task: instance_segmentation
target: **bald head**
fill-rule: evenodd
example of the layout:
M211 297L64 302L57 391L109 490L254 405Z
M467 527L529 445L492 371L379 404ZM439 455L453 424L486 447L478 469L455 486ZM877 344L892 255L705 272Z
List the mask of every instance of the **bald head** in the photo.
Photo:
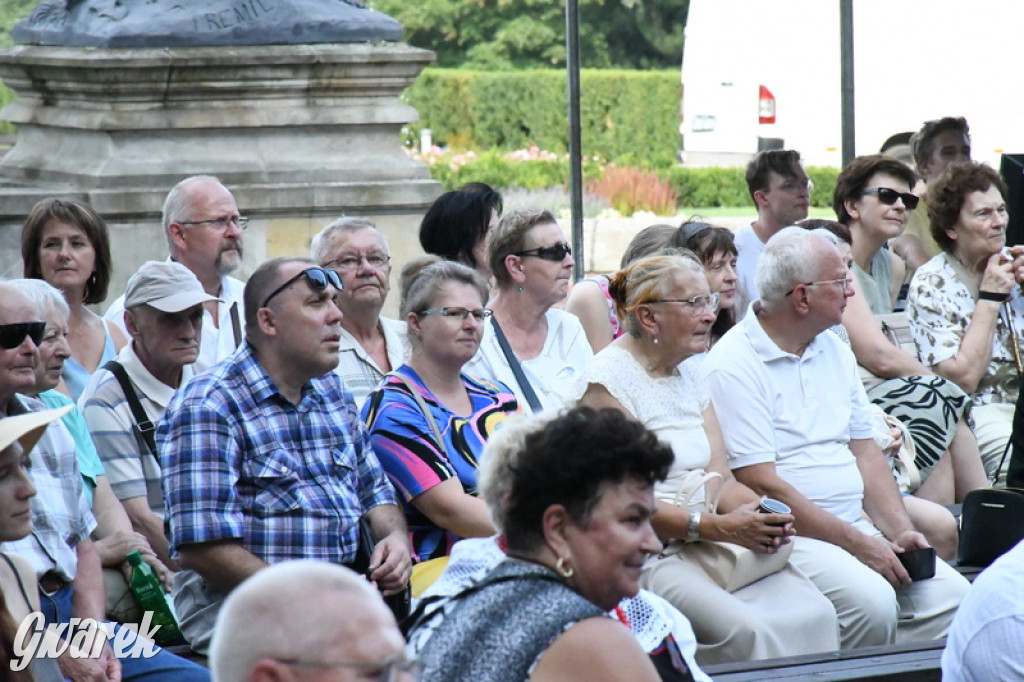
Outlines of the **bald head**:
M218 682L246 682L253 679L274 679L273 669L288 666L281 661L337 661L373 663L403 652L404 641L392 615L379 595L363 577L342 566L314 561L291 561L274 565L255 574L230 594L220 611L210 650L210 666ZM342 680L345 673L356 671L341 669Z

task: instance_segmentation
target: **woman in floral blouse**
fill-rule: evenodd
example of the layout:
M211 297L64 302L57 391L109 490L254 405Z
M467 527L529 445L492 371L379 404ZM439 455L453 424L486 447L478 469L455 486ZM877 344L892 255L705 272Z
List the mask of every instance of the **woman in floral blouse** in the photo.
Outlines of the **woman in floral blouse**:
M975 432L988 475L996 475L1012 429L1013 412L1019 386L1020 358L1014 340L1024 328L1024 297L1018 284L1024 280L1024 246L1005 247L1007 219L1006 186L998 174L986 165L974 163L952 164L928 190L927 201L932 234L943 251L919 268L912 279L907 304L908 320L922 361L940 375L953 381L972 397Z

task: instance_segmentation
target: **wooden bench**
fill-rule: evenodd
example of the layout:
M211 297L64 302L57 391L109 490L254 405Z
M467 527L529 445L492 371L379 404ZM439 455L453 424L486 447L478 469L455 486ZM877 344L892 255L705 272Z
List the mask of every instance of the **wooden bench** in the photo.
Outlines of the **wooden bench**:
M771 680L783 680L799 682L817 682L837 680L898 680L902 682L939 682L941 678L941 657L945 644L945 639L884 646L866 647L845 651L749 662L711 665L701 667L715 682L749 682Z

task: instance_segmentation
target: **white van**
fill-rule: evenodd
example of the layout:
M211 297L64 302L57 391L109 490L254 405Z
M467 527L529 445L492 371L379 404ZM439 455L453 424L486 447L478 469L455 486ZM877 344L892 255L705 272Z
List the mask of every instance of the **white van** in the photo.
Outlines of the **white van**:
M688 166L743 165L760 149L797 149L807 165L841 166L841 108L839 0L690 0L682 67L682 161ZM1024 153L1024 89L1019 72L1019 46L1024 40L1024 0L854 0L855 137L857 155L877 153L889 139L905 140L926 121L944 116L965 116L970 126L974 158L998 167L1000 153Z

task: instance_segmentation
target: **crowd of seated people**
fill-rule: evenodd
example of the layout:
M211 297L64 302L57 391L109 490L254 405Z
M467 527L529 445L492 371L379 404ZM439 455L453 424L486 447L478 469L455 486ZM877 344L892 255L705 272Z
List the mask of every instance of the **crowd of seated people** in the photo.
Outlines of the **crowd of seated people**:
M891 248L920 202L915 171L885 156L859 157L839 174L834 200L837 221L789 228L807 217L810 184L796 151L757 154L745 174L758 217L737 233L701 219L642 229L623 255L620 270L571 287L572 248L552 213L525 207L504 212L500 194L478 182L439 197L419 226L426 259L394 264L384 235L366 218L338 218L313 238L309 254L270 259L244 283L229 276L241 262L246 219L228 189L209 175L186 178L169 192L163 213L170 258L143 265L102 320L86 306L103 300L112 269L104 220L83 203L56 198L39 202L22 230L26 280L6 284L0 315L0 407L7 416L67 406L34 450L40 462L9 495L32 502L33 534L5 533L3 551L28 561L47 618L108 617L126 551L138 549L164 582L193 651L223 659L236 647L260 670L339 663L411 677L424 668L427 679L557 679L571 670L598 679L706 679L699 666L945 637L969 584L942 559L955 559L957 529L944 505L992 482L1010 433L1021 369L1016 329L1024 323L1024 247L1005 248L1006 188L996 172L970 161L949 163L928 177L928 225L940 254L911 265L906 317L918 352L892 345L877 321L898 303L905 263ZM291 654L268 639L265 652L217 631L270 587L255 583L266 567L300 560L341 565L362 574L370 590L351 592L352 573L307 575L355 599L384 602L414 625L408 654L372 647L349 651L351 662L322 657L328 643ZM205 672L167 653L142 667L103 648L95 659L60 659L61 672L133 679L203 679ZM902 422L917 454L917 489L902 489L875 434L873 405ZM939 552L935 578L913 582L899 555L932 546ZM514 648L505 630L481 631L481 615L496 606L522 612L504 625L526 633ZM381 316L393 273L400 272L401 320ZM393 640L390 616L372 626Z

